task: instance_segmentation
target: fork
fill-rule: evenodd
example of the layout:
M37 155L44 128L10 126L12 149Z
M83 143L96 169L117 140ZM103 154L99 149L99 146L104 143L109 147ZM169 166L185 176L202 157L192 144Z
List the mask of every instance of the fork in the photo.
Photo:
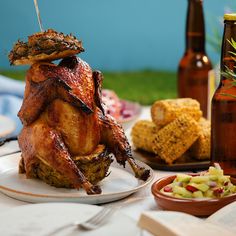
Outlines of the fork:
M83 222L76 222L76 221L69 224L64 225L58 228L52 232L46 235L49 236L54 235L58 233L67 228L72 227L76 227L81 230L85 230L89 231L90 230L94 230L100 227L106 223L107 221L120 207L105 207L96 214L87 220Z

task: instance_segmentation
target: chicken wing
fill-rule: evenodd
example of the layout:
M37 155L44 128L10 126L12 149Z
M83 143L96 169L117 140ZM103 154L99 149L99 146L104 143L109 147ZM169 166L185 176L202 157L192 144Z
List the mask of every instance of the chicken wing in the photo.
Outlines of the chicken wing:
M144 167L140 167L134 160L132 156L131 147L126 137L123 129L119 123L112 117L108 114L104 116L100 113L100 123L102 131L101 134L101 141L109 147L111 152L113 152L116 158L117 162L124 166L125 168L125 164L127 160L131 167L134 172L136 177L142 180L146 181L150 175L150 170L145 169Z

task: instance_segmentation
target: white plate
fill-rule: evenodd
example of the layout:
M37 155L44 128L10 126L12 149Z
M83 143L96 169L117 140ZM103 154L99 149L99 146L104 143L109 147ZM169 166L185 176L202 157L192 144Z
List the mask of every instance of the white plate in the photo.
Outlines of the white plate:
M42 204L33 204L17 207L0 214L0 223L1 235L8 236L24 235L25 236L53 236L76 236L80 235L93 236L116 236L125 235L134 236L138 235L138 229L135 222L132 219L118 211L111 218L107 223L98 229L91 231L82 232L73 227L68 228L55 235L56 234L50 234L59 227L75 221L82 222L86 220L98 212L102 207L84 204L62 203L46 203Z
M14 121L7 117L2 115L0 115L0 137L3 137L11 133L15 130L15 125Z
M20 154L19 153L0 158L0 191L9 196L19 200L38 203L41 202L75 202L91 204L97 204L114 201L125 197L143 188L149 184L153 178L153 171L144 163L137 161L137 163L146 168L150 169L150 178L145 182L141 181L134 177L133 173L128 164L124 168L116 163L116 161L113 162L110 168L111 174L102 181L100 183L102 194L96 195L87 195L83 189L79 190L52 187L40 180L34 179L26 179L25 174L18 174L18 165L20 158Z

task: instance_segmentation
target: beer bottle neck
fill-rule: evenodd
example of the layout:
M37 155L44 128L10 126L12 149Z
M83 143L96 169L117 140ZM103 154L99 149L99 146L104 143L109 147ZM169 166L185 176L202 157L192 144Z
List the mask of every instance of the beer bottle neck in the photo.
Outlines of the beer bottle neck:
M236 53L235 52L235 50L230 43L232 39L235 41L236 41L236 21L225 21L224 27L224 31L222 43L221 60L221 71L225 71L226 67L226 66L231 69L235 71L236 61L235 63L236 57L236 56L231 53L232 52Z
M205 27L204 22L203 5L202 0L188 0L188 11L187 15L186 36L186 51L190 50L196 52L205 52Z

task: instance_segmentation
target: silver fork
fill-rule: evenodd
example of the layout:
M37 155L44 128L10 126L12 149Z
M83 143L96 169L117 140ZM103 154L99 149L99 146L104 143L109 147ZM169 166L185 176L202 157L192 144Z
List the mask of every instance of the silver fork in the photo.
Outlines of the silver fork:
M69 224L62 226L53 231L46 235L49 236L54 235L58 233L67 228L72 227L77 227L78 229L85 230L94 230L100 227L105 224L110 217L111 216L115 213L115 211L119 209L121 207L105 207L96 214L87 220L83 222L73 222Z
M118 208L119 207L104 207L102 210L97 213L97 214L86 221L81 223L78 223L77 226L78 228L86 230L93 230L101 226L106 223L109 218L113 215Z

